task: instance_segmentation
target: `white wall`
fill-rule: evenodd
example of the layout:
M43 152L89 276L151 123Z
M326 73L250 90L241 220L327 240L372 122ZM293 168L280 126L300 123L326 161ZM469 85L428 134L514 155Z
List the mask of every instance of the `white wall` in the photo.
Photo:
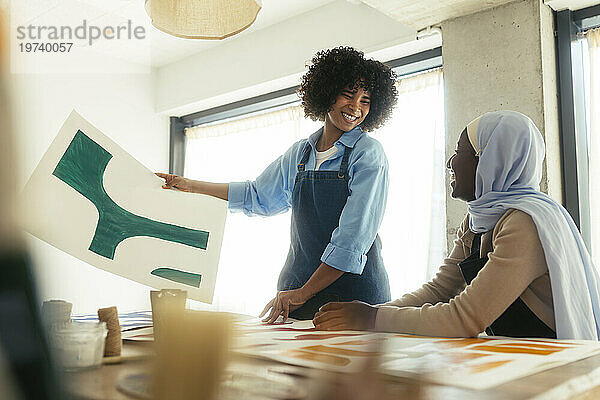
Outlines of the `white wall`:
M248 88L255 90L257 85L264 84L263 93L296 84L301 73L305 72L305 67L317 50L342 45L350 45L368 53L415 39L415 32L389 17L363 4L352 4L344 0L339 0L325 6L205 51L159 69L157 75L157 111L181 115L259 94L242 90ZM228 95L227 100L218 100L223 95Z
M168 170L168 118L155 113L154 106L153 79L151 74L60 75L44 74L12 75L15 127L20 158L20 169L17 174L22 187L54 138L70 111L74 108L137 159L152 170L163 171ZM122 311L149 308L148 288L144 286L97 269L29 235L29 242L41 299L63 299L74 303L74 313L94 312L101 307L115 305Z

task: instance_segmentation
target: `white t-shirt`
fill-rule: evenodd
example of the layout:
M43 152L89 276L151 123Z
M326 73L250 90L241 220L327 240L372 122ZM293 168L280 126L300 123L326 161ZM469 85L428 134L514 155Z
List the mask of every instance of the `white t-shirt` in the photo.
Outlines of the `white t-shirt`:
M333 145L332 147L322 152L320 152L315 149L316 157L316 163L315 172L317 169L318 171L321 164L332 156L337 152L337 148Z

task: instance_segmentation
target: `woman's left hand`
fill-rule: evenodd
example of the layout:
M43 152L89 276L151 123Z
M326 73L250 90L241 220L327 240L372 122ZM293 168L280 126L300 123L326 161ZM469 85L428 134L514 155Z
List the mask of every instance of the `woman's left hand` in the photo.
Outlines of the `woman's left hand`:
M276 321L279 316L283 314L283 321L286 321L290 312L297 309L308 300L309 296L307 296L302 288L278 292L274 299L271 300L265 307L259 316L260 319L270 308L271 310L270 314L265 319L261 320L270 324Z
M374 328L378 308L363 302L357 301L351 302L333 302L323 305L315 315L313 322L316 328L322 330L370 330Z

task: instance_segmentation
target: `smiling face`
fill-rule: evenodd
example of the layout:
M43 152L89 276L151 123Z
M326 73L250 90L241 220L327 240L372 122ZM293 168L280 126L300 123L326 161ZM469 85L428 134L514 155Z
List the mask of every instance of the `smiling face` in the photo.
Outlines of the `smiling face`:
M370 93L358 85L350 85L344 89L337 97L335 102L326 116L326 124L329 124L343 132L347 132L353 129L363 122L370 110Z
M455 152L450 158L447 163L447 168L450 170L451 176L452 197L466 201L471 201L475 199L475 177L479 158L475 156L475 152L470 143L465 129L460 135Z

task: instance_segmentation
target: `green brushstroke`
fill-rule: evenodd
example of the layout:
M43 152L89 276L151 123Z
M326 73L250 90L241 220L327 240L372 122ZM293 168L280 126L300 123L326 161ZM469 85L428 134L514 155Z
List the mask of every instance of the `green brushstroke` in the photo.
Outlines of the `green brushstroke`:
M176 282L196 287L200 287L201 278L200 274L191 273L182 271L176 269L168 268L156 268L150 274Z
M99 217L95 233L89 248L92 252L113 260L116 247L124 240L131 237L142 236L157 238L206 250L209 233L201 230L192 229L156 221L136 215L124 209L115 203L108 195L103 186L103 179L106 166L113 156L79 129L52 174L59 178L93 203L98 211Z

